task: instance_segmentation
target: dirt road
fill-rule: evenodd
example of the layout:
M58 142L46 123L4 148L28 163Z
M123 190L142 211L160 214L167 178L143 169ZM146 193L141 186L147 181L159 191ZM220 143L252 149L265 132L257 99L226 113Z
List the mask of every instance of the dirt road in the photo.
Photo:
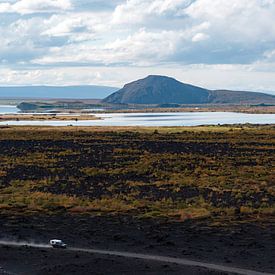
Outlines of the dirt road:
M272 273L267 273L245 269L237 268L215 264L196 261L189 260L181 258L170 257L155 255L151 255L136 253L128 252L114 251L94 249L80 248L71 247L66 249L68 251L83 252L87 253L108 255L111 256L118 256L128 258L132 258L153 261L161 262L166 263L170 263L187 266L207 268L207 269L216 271L227 272L235 274L248 275L272 275ZM37 243L23 242L18 242L2 240L0 241L0 245L21 247L23 246L35 248L41 248L52 249L50 245Z

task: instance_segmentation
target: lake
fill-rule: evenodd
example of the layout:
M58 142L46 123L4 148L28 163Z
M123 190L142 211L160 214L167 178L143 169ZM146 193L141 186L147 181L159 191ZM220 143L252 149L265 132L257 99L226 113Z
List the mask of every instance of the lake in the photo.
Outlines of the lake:
M20 111L16 106L8 105L0 105L0 114L11 114L18 113Z
M230 124L243 124L247 123L256 124L275 124L275 114L249 114L229 112L179 112L177 113L121 113L93 114L102 119L98 120L72 121L8 121L0 122L0 125L19 125L42 126L66 126L70 125L77 126L190 126L207 125ZM10 113L7 109L7 113Z

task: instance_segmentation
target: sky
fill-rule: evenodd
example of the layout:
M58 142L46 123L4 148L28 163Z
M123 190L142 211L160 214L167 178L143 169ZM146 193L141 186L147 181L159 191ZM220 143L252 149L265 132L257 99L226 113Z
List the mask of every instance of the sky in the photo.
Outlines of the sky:
M178 80L212 89L220 88L271 92L275 94L275 0L123 0L0 0L0 86L19 85L84 85L91 84L121 87L126 83L153 74L165 75L177 78Z

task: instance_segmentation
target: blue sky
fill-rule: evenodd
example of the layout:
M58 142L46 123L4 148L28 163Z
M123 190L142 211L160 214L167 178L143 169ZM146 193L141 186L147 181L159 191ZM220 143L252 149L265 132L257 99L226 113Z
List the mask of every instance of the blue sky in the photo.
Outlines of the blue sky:
M221 88L263 91L275 91L275 0L122 0L0 0L0 85L32 85L43 84L47 85L96 84L121 86L125 83L150 74L160 74L172 76L182 81L212 88Z

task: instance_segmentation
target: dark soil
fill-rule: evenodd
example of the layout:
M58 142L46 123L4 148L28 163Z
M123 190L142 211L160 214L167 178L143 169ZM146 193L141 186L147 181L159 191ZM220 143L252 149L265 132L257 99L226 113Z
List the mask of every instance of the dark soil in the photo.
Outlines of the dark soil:
M275 244L274 239L274 224L246 224L228 227L209 227L203 222L170 222L163 220L138 220L128 216L112 217L73 216L61 215L60 216L10 217L0 216L0 239L5 239L21 241L33 241L47 243L52 238L62 238L71 247L94 248L170 256L226 265L261 271L275 272L274 263ZM93 255L85 253L43 249L2 247L0 249L0 265L11 272L18 274L222 274L217 272L213 272L195 268L187 268L175 265L109 256Z
M227 274L218 272L205 270L203 268L187 267L171 264L139 260L137 259L127 259L115 256L113 257L80 252L66 251L62 251L46 249L20 248L8 247L0 248L0 250L3 255L0 259L4 266L3 271L10 270L11 274L29 275L30 274L44 275L77 274L85 275L96 274L171 274L210 275Z

